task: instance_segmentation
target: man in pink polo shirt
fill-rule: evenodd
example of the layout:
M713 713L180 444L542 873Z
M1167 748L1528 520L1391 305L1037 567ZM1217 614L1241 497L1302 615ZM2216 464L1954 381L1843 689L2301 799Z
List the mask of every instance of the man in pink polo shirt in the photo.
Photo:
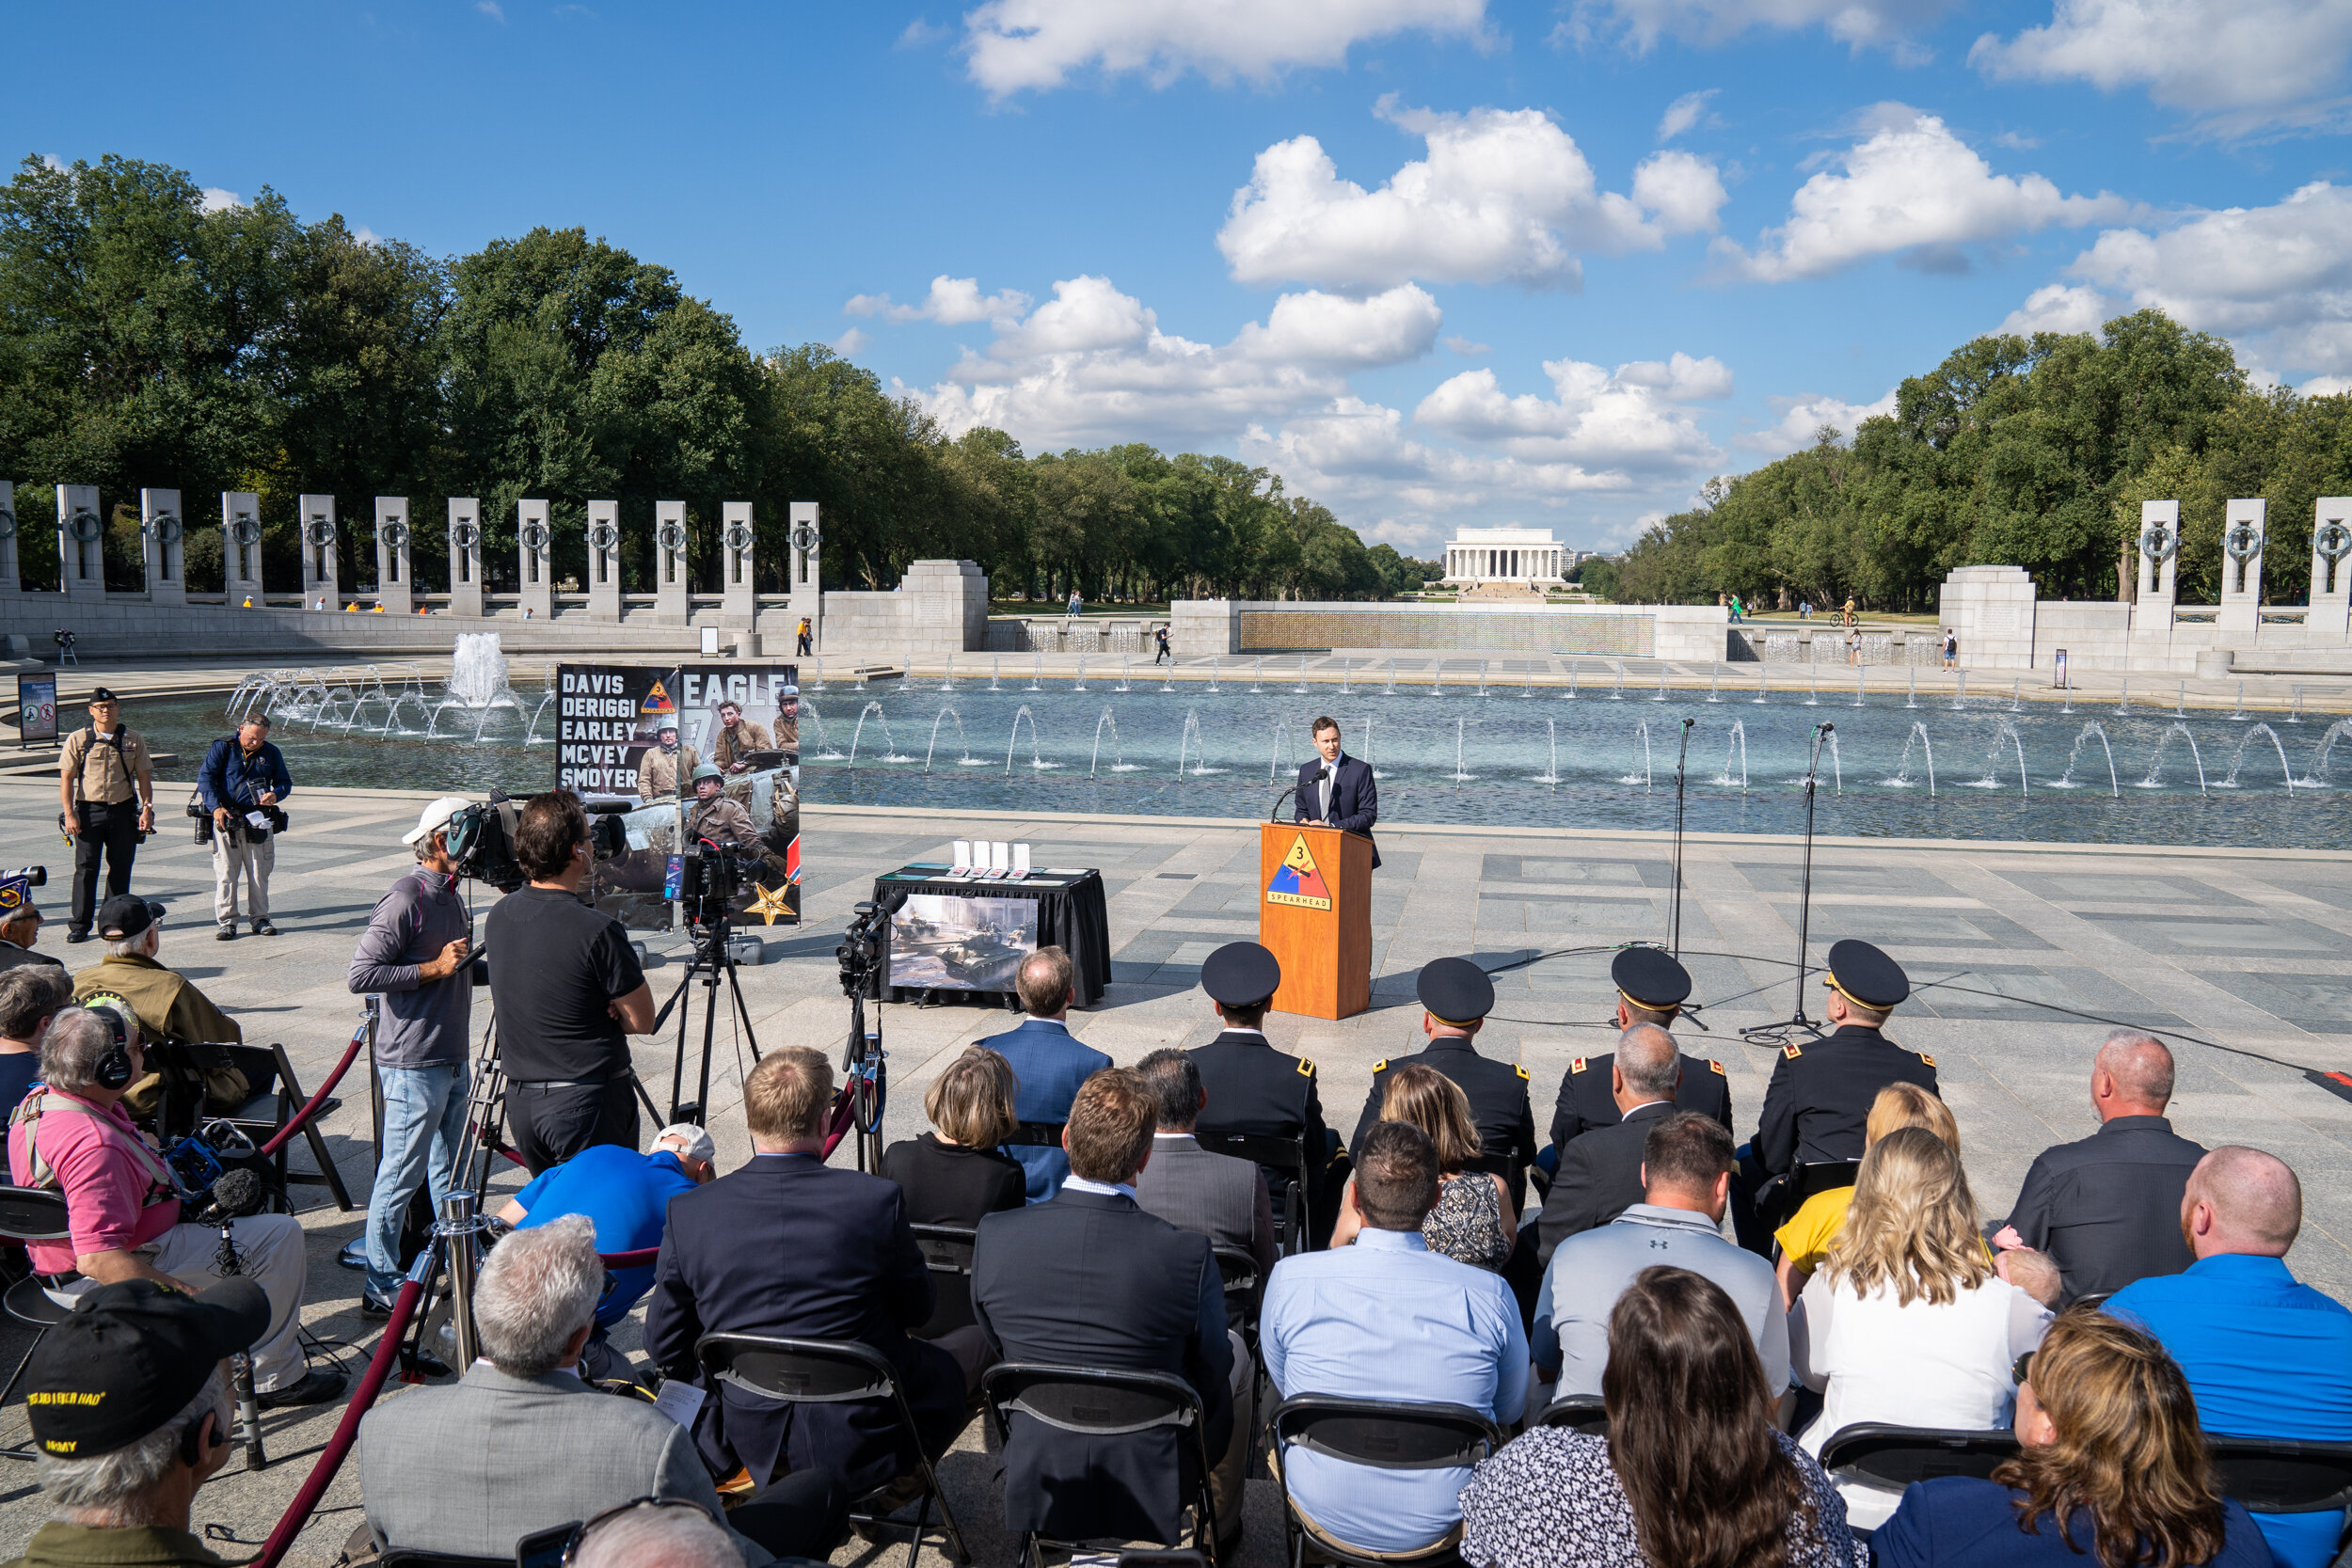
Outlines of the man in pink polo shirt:
M137 1024L127 1003L93 997L90 1006L59 1011L40 1037L42 1076L10 1117L8 1141L10 1176L15 1184L58 1190L67 1201L70 1243L28 1243L33 1268L49 1277L49 1294L63 1304L98 1286L141 1277L192 1292L216 1283L217 1227L181 1223L182 1205L169 1169L119 1102L145 1071ZM341 1393L344 1375L335 1369L308 1370L297 1341L306 1267L302 1228L290 1215L262 1214L236 1219L232 1229L244 1275L262 1287L271 1306L270 1330L253 1348L255 1386L263 1409L325 1402Z

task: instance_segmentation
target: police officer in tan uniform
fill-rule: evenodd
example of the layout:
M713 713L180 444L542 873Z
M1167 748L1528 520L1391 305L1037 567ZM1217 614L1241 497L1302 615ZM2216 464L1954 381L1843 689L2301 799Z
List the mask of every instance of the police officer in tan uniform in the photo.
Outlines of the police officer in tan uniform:
M74 872L67 941L77 943L88 940L97 903L97 880L102 854L105 863L109 898L129 893L133 863L140 834L153 829L153 783L149 751L143 736L121 722L119 703L111 689L99 686L89 701L90 725L69 736L62 750L60 770L61 825L74 844Z

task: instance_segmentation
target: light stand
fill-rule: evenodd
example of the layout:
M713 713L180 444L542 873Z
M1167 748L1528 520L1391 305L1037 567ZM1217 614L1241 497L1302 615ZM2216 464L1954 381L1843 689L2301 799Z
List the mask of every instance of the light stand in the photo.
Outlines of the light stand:
M689 918L693 952L685 974L656 1018L653 1030L659 1033L674 1008L678 1012L678 1029L668 1124L687 1120L702 1125L708 1093L720 978L723 974L736 1014L756 1064L760 1055L730 945L732 919L723 910L717 919L707 924ZM689 1009L677 1006L699 974L706 990L697 1097L691 1101L681 1101L689 1032ZM653 1112L652 1101L646 1099L647 1111Z
M1681 721L1681 732L1676 776L1676 797L1673 850L1673 882L1670 906L1670 950L1676 958L1679 959L1679 939L1683 887L1683 852L1685 808L1685 775L1688 747L1695 720L1686 716Z
M1788 1021L1740 1029L1741 1037L1786 1045L1792 1034L1801 1030L1809 1037L1819 1038L1822 1031L1806 1017L1804 1003L1808 954L1810 881L1814 842L1819 758L1826 736L1835 729L1830 721L1816 724L1807 773L1804 779L1805 820L1802 872L1795 1007Z

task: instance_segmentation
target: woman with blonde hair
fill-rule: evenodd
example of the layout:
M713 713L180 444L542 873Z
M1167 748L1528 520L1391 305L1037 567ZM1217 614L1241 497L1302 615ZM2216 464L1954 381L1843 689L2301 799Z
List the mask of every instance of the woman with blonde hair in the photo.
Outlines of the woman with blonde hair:
M1022 1208L1025 1201L1025 1171L998 1147L1015 1129L1019 1080L1006 1058L993 1050L974 1045L949 1065L927 1089L923 1104L934 1131L890 1145L882 1157L880 1175L901 1185L910 1224L974 1227L982 1214ZM936 1288L932 1316L913 1336L928 1339L974 1323L967 1275L943 1273L932 1276Z
M1845 1225L1789 1315L1791 1367L1806 1386L1823 1393L1823 1409L1801 1440L1817 1456L1829 1437L1848 1425L1873 1421L1924 1428L1983 1430L2009 1426L2015 1386L2010 1368L2039 1343L2051 1318L2047 1308L1994 1273L1961 1160L1944 1141L1925 1129L1904 1128L1888 1133L1866 1153ZM1873 1528L1890 1514L1899 1496L1858 1482L1839 1483L1856 1528Z
M1465 1091L1426 1064L1415 1061L1391 1072L1382 1103L1381 1120L1410 1123L1429 1136L1438 1153L1440 1176L1438 1202L1422 1223L1422 1234L1429 1249L1472 1266L1498 1272L1511 1255L1516 1240L1515 1210L1502 1177L1466 1168L1484 1152ZM1361 1225L1351 1180L1330 1244L1335 1247L1351 1243Z
M1855 1190L1849 1185L1814 1193L1773 1235L1781 1253L1777 1265L1784 1307L1792 1306L1807 1278L1816 1271L1843 1225ZM1937 1135L1959 1156L1961 1149L1957 1122L1945 1103L1932 1092L1909 1082L1894 1082L1880 1089L1866 1120L1866 1150L1891 1132L1903 1128L1922 1128Z
M2266 1542L2243 1506L2219 1496L2190 1388L2179 1368L2153 1338L2104 1313L2077 1308L2056 1319L2042 1345L2019 1366L2015 1427L2022 1453L1985 1480L1953 1477L1915 1483L1870 1545L1876 1562L1904 1568L2007 1568L2010 1565L2115 1568L2265 1568L2271 1559Z

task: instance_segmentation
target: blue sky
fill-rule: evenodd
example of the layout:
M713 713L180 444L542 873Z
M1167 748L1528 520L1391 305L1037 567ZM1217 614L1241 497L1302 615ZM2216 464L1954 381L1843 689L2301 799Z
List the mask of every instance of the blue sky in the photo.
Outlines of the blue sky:
M1619 546L1716 473L1740 471L1885 405L1897 382L1990 329L2081 329L2144 303L2231 338L2258 377L2327 391L2352 386L2352 0L989 0L976 6L450 3L412 6L6 7L13 55L57 65L0 100L0 146L65 161L114 152L181 166L225 201L274 187L297 210L453 256L538 225L581 227L658 263L735 319L751 347L824 341L925 404L949 432L990 422L1036 451L1139 439L1263 462L1366 534L1427 556L1455 527L1521 521L1584 546Z

